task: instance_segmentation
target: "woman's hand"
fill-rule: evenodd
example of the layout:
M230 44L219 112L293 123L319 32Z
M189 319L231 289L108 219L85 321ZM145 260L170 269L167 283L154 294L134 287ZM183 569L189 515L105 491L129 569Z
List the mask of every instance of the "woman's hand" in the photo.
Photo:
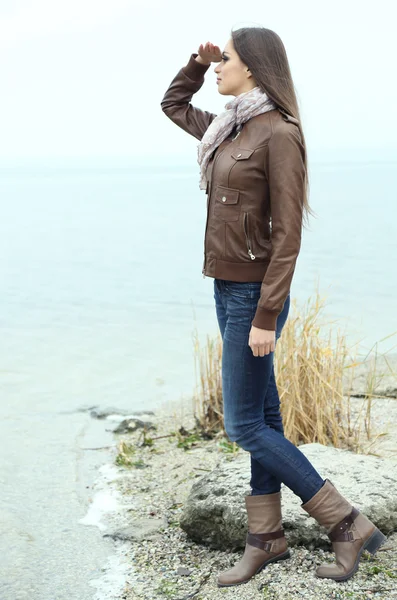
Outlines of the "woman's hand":
M211 64L211 62L219 62L222 60L220 47L216 46L209 42L208 41L205 45L201 44L200 45L198 50L198 54L204 64Z
M252 325L249 336L249 344L255 357L259 357L258 356L262 357L266 355L275 350L275 331L267 330L256 327Z

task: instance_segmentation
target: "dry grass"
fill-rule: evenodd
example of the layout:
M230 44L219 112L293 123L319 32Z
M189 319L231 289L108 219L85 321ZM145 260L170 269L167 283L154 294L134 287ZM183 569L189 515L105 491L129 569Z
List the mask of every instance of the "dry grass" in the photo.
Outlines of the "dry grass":
M200 390L194 395L194 413L196 421L201 431L209 435L216 433L223 429L223 407L221 367L222 363L222 339L219 333L214 339L207 335L207 343L205 349L201 350L196 329L194 337L195 373L196 377L196 389ZM199 385L197 382L199 376Z
M377 345L374 356L372 351L362 360L357 360L357 348L353 357L344 334L332 327L332 321L321 325L320 320L325 303L317 291L314 298L310 298L303 309L298 309L295 300L291 301L290 313L275 351L275 372L280 399L286 437L295 444L315 442L360 451L360 441L364 431L368 440L371 435L371 408L377 385L382 376L378 368ZM196 391L194 398L194 413L197 426L205 436L224 435L221 367L222 361L222 340L219 333L214 339L207 336L207 346L201 351L196 330L194 338L195 349ZM356 368L368 360L369 367L364 395L360 409L352 411L350 391Z

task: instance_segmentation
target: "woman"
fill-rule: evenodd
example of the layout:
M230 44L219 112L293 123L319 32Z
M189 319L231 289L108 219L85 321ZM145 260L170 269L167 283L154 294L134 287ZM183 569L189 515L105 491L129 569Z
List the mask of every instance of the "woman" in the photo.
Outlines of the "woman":
M327 529L336 557L336 564L319 566L316 575L344 582L355 573L364 548L374 554L386 538L373 524L341 495L329 480L324 480L300 450L284 437L273 364L275 345L288 316L290 301L290 287L301 242L302 221L311 211L307 199L307 168L305 139L301 127L298 106L285 48L279 36L273 30L257 27L234 30L223 51L209 42L200 46L170 83L161 103L162 110L176 124L199 140L200 188L207 192L207 221L205 229L203 276L214 277L214 295L218 321L223 341L222 378L225 431L229 438L251 454L251 494L245 497L248 522L246 546L241 560L231 569L218 575L218 587L245 583L269 563L289 558L289 552L282 527L280 486L282 482L301 498L303 509ZM190 105L191 97L203 86L205 74L212 62L217 63L215 70L219 94L236 97L225 105L226 110L219 116Z

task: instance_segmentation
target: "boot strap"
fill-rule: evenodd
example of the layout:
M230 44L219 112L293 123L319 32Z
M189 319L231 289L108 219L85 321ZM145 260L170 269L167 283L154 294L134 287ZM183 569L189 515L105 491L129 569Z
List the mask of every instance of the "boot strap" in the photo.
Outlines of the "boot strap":
M348 530L354 522L355 518L359 515L359 511L353 506L351 513L336 525L328 534L329 539L333 542L353 541L354 537L352 532Z
M273 540L278 539L284 536L284 530L282 529L275 532L265 533L261 533L253 534L248 532L246 540L246 543L252 546L259 548L268 552L270 552L272 545L268 540Z

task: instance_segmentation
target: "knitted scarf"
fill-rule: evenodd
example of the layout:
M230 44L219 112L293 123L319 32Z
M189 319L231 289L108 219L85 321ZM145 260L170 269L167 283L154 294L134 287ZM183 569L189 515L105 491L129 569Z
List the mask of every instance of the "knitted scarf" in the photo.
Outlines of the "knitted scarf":
M222 141L226 139L236 125L240 126L252 117L276 108L276 106L266 93L261 90L259 85L247 92L244 92L225 104L225 111L215 117L207 129L203 137L198 146L198 162L200 166L200 181L199 185L200 189L206 189L206 171L208 163L213 152Z

